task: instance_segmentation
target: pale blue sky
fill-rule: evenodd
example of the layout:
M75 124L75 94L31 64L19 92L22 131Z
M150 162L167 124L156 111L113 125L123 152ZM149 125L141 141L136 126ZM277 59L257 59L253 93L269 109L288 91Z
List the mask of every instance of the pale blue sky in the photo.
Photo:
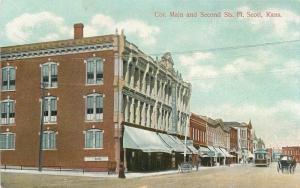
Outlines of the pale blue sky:
M124 28L128 40L136 44L145 52L151 54L161 54L167 51L173 52L176 67L182 74L184 78L192 83L193 89L190 111L215 118L222 118L226 121L252 121L257 134L266 140L267 146L294 145L300 145L300 42L290 43L253 48L230 50L208 51L202 50L231 46L256 44L300 39L300 0L288 1L210 1L168 0L160 1L122 1L80 0L76 1L40 0L21 0L17 1L0 0L0 39L0 46L14 45L24 43L72 38L72 25L77 22L85 23L85 36L113 33L116 27ZM168 15L170 11L193 12L220 12L229 11L235 13L239 11L262 12L269 11L281 13L281 18L173 18L169 17L163 18L155 17L155 12L164 12ZM189 51L196 51L193 53L183 53Z

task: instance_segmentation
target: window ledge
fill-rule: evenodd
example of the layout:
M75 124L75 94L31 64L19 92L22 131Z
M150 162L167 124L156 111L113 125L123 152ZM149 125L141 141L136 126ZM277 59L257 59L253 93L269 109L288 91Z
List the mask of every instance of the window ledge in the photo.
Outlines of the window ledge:
M16 126L16 124L14 123L12 124L0 124L0 126Z
M103 119L99 120L85 120L85 123L102 123L103 121Z
M57 151L57 149L55 148L53 149L41 149L44 151Z
M42 124L47 125L57 125L57 122L45 122Z
M94 84L89 84L87 83L84 85L89 86L95 86L104 85L103 80L102 82Z
M0 151L15 151L15 149L0 149Z
M1 92L13 92L17 90L15 89L11 90L1 90Z
M84 148L84 150L101 150L105 148L103 148Z
M53 87L46 87L43 89L57 89L59 87L57 86Z

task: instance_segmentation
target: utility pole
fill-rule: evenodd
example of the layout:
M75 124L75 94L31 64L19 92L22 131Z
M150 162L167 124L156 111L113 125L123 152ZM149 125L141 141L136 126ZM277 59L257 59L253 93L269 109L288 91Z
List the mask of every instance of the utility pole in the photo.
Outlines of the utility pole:
M43 81L41 84L41 96L42 94L41 103L41 107L40 124L40 133L39 137L40 135L39 142L40 140L39 149L39 160L38 169L41 173L42 169L43 157L43 132L44 116L44 103L45 89L45 85Z

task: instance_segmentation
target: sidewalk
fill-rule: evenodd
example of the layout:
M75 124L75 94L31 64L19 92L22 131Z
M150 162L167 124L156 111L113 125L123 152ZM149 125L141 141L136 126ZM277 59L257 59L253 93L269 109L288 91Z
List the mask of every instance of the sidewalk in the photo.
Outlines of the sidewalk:
M116 178L119 176L116 174L109 174L106 172L84 172L84 173L80 171L68 171L48 170L46 169L41 172L37 170L33 169L28 170L8 169L1 169L1 174L2 172L9 173L14 173L35 174L48 175L69 176L75 176L90 177L111 178ZM149 176L156 176L179 173L178 170L165 170L167 171L149 172L143 172L145 173L137 172L129 172L125 174L127 179L128 178L146 177ZM235 166L240 164L234 164L236 165L224 166L218 166L210 167L200 166L197 171L201 171L209 169L220 168L227 168ZM194 169L190 173L197 172L196 168L192 168Z

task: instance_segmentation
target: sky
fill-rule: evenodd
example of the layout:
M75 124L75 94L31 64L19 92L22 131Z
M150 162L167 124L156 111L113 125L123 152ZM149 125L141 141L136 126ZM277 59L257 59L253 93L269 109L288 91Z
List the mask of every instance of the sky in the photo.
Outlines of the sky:
M300 145L300 41L300 6L300 0L270 1L256 0L240 1L204 0L200 1L190 0L165 0L161 1L147 0L142 1L134 0L119 1L115 0L106 1L102 0L38 0L0 0L0 46L4 46L72 38L74 23L82 22L84 26L84 36L92 36L115 33L116 28L124 30L127 40L134 43L146 53L155 56L160 56L166 52L171 52L175 64L175 68L181 72L184 79L192 84L191 112L216 118L221 118L225 121L252 122L256 135L263 138L267 147L274 147ZM222 17L202 17L203 14L220 13ZM178 12L183 13L183 17L171 17L169 12ZM272 12L281 17L266 17L266 12ZM185 13L196 13L198 17L187 17ZM248 46L248 45L255 45L250 48L225 48L230 47ZM225 17L225 12L231 13L234 17ZM237 17L237 12L242 12L245 17ZM271 45L257 45L255 44L278 43ZM252 17L256 13L262 15L258 17ZM251 13L251 17L247 17L247 13Z

